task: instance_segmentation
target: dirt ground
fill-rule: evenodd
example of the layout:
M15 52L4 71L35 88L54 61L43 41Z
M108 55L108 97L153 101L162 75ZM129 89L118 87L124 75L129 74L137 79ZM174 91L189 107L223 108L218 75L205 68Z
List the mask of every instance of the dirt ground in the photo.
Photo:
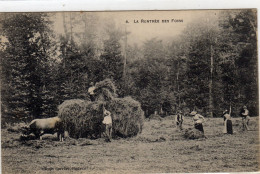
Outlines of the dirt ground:
M17 131L10 129L11 125L3 128L1 137L2 173L95 173L165 173L210 172L244 172L248 171L252 172L259 171L259 140L258 117L252 117L250 123L250 131L241 132L241 122L240 118L233 119L233 123L234 135L226 135L222 134L223 124L223 119L219 118L209 118L204 125L206 139L188 140L182 136L183 132L179 131L176 127L173 116L169 116L160 120L146 120L142 134L132 138L124 139L115 139L108 143L103 138L95 140L83 139L76 140L67 137L64 142L57 141L55 135L45 135L42 141L38 140L31 140L23 142L19 140L21 134ZM193 126L190 118L184 119L184 128L188 128Z

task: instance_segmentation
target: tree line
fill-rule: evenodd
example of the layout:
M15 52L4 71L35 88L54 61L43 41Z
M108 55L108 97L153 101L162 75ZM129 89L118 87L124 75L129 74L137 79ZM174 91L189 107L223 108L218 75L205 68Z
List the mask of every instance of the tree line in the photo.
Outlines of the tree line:
M208 16L198 21L192 21L179 36L166 43L158 38L152 38L146 41L141 45L129 45L126 38L132 35L111 21L101 27L94 21L98 21L97 16L84 14L79 16L74 13L62 13L62 20L64 33L57 34L53 29L52 19L55 14L47 13L2 13L0 19L1 47L0 51L1 61L1 107L2 117L20 119L48 117L56 115L57 106L65 100L74 98L89 99L87 92L91 82L97 82L109 78L116 82L118 97L131 96L140 102L147 117L156 112L162 115L173 114L180 110L187 113L192 110L198 110L206 116L221 116L222 110L232 108L232 116L238 116L239 110L243 105L247 105L251 115L258 115L258 91L256 21L256 10L243 10L219 11L218 16L213 12L209 12Z

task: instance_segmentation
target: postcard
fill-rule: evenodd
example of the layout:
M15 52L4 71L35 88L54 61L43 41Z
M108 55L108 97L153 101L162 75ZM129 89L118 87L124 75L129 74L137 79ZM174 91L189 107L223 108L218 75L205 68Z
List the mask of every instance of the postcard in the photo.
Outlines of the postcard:
M78 12L0 12L1 104L1 149L2 173L202 173L259 172L259 124L257 18L257 9L227 9L223 10L108 11Z

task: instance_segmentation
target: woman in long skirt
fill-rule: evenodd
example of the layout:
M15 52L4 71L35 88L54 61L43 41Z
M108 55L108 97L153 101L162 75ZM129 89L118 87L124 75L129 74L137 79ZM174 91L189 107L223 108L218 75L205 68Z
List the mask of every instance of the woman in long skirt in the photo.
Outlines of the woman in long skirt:
M227 110L225 110L223 114L224 120L224 126L223 133L228 134L233 134L233 130L232 125L231 117Z

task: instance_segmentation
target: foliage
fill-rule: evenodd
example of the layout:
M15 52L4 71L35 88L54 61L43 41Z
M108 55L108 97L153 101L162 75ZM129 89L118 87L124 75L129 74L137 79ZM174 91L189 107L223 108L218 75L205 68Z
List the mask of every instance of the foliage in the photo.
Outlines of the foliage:
M120 40L122 36L122 33L117 29L111 30L111 29L107 31L108 35L108 39L104 40L104 47L103 52L100 57L102 63L103 71L102 70L103 75L103 79L108 78L113 79L116 83L119 90L118 92L119 96L123 96L123 83L122 85L123 77L123 57L121 51L121 47Z
M52 24L48 20L48 15L40 13L35 14L29 13L20 13L16 14L4 14L3 19L1 22L2 26L3 36L8 40L5 44L5 48L2 53L3 56L1 62L2 70L2 76L5 83L4 89L0 92L4 95L2 99L6 108L3 110L17 118L22 118L30 116L36 117L40 117L43 112L48 112L45 110L43 100L47 101L51 103L52 98L45 93L44 92L45 89L49 88L48 84L50 80L49 67L51 57L54 53L52 47L51 39L52 35L49 25Z
M258 114L258 98L257 71L257 57L256 34L256 10L244 10L242 11L235 11L232 13L227 13L223 12L220 20L221 32L222 37L220 41L220 45L221 59L219 63L222 71L221 76L220 74L225 91L224 103L230 102L232 106L236 106L236 113L238 114L239 110L238 108L245 104L248 105L251 111L251 114L255 115Z

